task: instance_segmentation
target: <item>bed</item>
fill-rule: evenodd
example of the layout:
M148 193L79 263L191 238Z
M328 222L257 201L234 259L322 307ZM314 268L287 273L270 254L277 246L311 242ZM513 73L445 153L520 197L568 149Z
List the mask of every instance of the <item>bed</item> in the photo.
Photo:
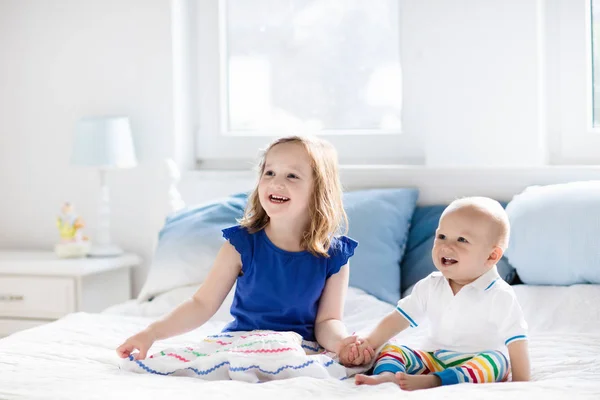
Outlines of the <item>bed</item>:
M342 381L301 378L253 384L232 381L210 382L184 377L147 375L120 371L114 349L128 335L147 325L155 317L169 310L192 293L193 287L181 288L160 296L152 302L141 305L132 301L111 308L100 314L76 313L50 324L14 334L0 341L0 398L101 399L168 397L182 399L252 398L349 397L388 397L401 395L416 399L441 397L462 399L481 398L559 398L600 399L600 285L576 285L568 287L544 287L517 285L516 290L531 328L531 355L533 362L533 382L480 385L459 385L418 392L400 393L396 386L389 384L373 387L355 386L351 379ZM393 307L357 289L350 288L344 317L350 329L359 332L370 327ZM157 344L154 350L193 344L205 335L218 332L227 320L227 308L222 308L210 322L198 330ZM399 337L407 344L417 344L424 331L416 329L402 333Z
M551 398L600 399L600 285L589 284L565 286L514 285L530 327L530 346L533 375L533 382L477 385L458 385L417 392L402 392L392 384L373 386L355 386L352 380L298 378L255 384L232 381L209 382L194 378L131 373L120 369L115 349L123 340L189 297L197 289L195 285L179 287L156 296L152 301L140 302L133 300L112 307L99 314L75 313L52 323L17 333L0 340L0 399L25 398L69 399L170 398L184 399L253 398L304 398L309 397L332 398L391 398L396 395L411 398L493 399L518 398ZM350 331L365 332L394 307L356 288L350 288L347 298L344 319ZM207 335L217 333L229 319L229 298L209 322L197 330L184 335L156 343L151 353L166 348L192 345ZM424 326L404 332L398 338L408 345L417 346L424 334ZM171 196L172 205L182 200ZM520 174L516 181L524 179Z

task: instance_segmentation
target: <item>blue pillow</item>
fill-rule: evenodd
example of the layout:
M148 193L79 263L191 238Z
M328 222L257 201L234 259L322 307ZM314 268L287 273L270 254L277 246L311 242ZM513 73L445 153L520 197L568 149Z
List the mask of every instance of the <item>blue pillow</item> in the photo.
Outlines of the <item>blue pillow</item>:
M169 216L159 234L159 238L147 278L138 296L138 301L145 301L161 293L183 286L203 282L210 269L223 242L221 229L234 225L243 215L247 196L244 192L207 204L183 209Z
M446 205L432 205L430 206L418 206L415 211L412 220L406 250L401 267L401 290L403 292L420 280L437 270L434 266L431 253L440 216L446 207ZM510 265L506 257L503 257L497 264L498 273L506 282L512 283L515 278L516 273L514 268ZM505 207L506 203L500 203Z
M544 186L530 187L512 199L507 207L507 211L511 224L511 235L507 256L523 282L527 284L544 285L566 285L590 283L600 284L600 266L598 230L600 223L600 181L588 181Z
M415 208L419 190L408 188L398 189L378 189L350 192L344 193L344 206L349 218L349 229L348 236L358 241L359 245L354 255L350 260L350 286L359 288L384 301L395 304L400 297L400 266L407 240L411 219Z

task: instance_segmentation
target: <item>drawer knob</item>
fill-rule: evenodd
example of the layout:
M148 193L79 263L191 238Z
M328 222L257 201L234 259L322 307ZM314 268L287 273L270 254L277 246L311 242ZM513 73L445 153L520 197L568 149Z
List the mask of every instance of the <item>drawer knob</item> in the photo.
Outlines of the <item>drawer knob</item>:
M24 296L22 295L10 295L0 294L0 301L5 302L9 302L22 301L24 300Z

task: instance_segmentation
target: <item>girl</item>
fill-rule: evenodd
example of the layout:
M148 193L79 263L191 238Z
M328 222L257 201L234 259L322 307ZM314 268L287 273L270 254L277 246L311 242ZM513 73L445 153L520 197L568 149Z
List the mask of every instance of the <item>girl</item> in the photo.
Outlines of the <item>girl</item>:
M196 329L210 319L220 306L236 281L237 285L231 310L234 320L225 327L224 332L263 330L296 332L305 340L316 341L327 350L337 354L341 363L351 366L350 355L358 358L358 346L347 346L351 343L358 344L356 336L349 337L341 320L349 276L348 259L353 255L357 242L345 236L336 236L343 226L347 226L347 217L342 205L342 191L338 173L337 153L329 143L321 139L294 136L278 139L268 147L259 164L260 176L257 186L249 198L247 208L239 226L223 229L223 235L227 240L220 249L211 271L204 282L190 300L183 303L165 317L128 339L115 350L122 359L128 357L137 349L134 359L143 360L154 342ZM363 356L368 360L375 354L368 348Z

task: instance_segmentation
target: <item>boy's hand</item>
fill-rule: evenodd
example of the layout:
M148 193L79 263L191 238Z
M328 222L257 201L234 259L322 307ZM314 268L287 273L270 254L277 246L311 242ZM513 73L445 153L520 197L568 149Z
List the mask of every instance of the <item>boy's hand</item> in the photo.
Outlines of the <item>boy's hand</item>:
M137 360L144 360L146 357L148 351L154 342L155 341L154 336L150 331L144 330L129 338L115 350L120 358L128 358L136 348L140 352L133 356Z
M375 357L375 352L373 348L367 339L359 339L360 344L357 347L357 355L352 361L353 365L356 366L369 364Z
M348 367L358 366L368 364L374 359L375 355L374 350L367 339L358 338L355 336L350 336L341 341L338 357L341 364Z

